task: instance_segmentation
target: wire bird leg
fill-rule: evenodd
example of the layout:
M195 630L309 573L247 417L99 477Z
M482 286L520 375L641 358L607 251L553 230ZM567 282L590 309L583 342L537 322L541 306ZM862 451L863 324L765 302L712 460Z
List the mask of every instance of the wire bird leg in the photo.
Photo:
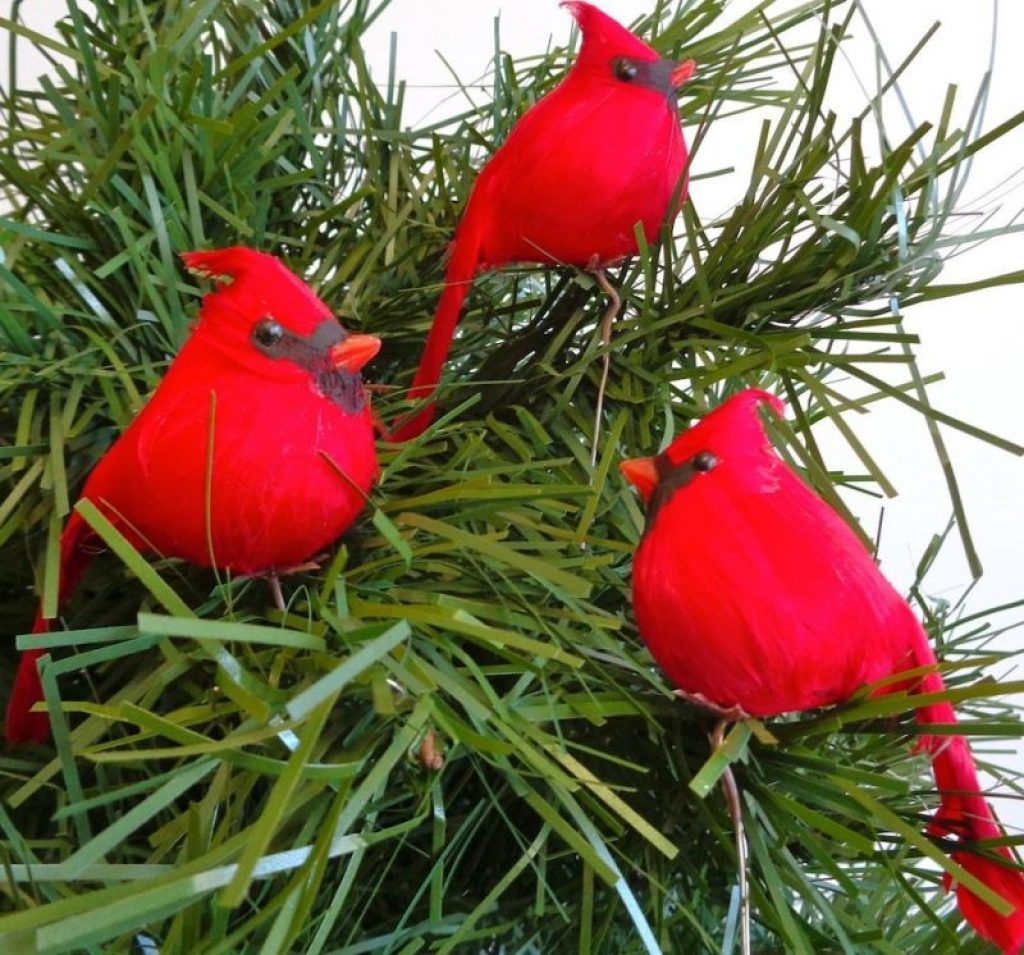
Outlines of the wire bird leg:
M305 562L297 565L247 576L255 578L262 577L267 581L275 607L285 613L287 608L284 598L280 580L282 576L313 571L320 569L322 560L326 558L328 554L321 554Z
M621 297L617 289L611 284L603 268L596 268L596 261L591 266L596 282L608 298L608 304L603 315L600 327L600 337L602 348L602 370L597 397L591 453L591 466L596 466L599 442L598 438L602 415L604 399L610 368L610 348L612 325L621 305Z
M722 781L733 827L737 855L738 875L740 899L741 947L742 955L751 955L751 919L748 874L747 847L743 823L740 791L731 767L727 767L722 774ZM710 735L712 745L716 750L724 744L725 731L730 722L721 718Z
M286 612L286 606L281 585L280 578L276 571L268 574L266 578L270 589L272 598L275 605L282 612Z
M739 722L751 718L749 714L738 704L729 707L725 707L711 700L701 693L691 693L677 688L673 694L678 698L698 708L709 712L723 722Z

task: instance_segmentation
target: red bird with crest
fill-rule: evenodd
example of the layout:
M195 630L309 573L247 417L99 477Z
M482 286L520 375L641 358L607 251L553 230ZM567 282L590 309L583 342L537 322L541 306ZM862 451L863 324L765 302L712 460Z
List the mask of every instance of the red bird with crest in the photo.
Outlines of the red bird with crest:
M139 550L245 575L276 575L302 564L340 536L360 513L378 470L371 417L359 370L381 347L377 337L347 333L313 291L273 256L242 247L183 254L184 263L193 273L213 279L218 287L204 298L197 325L147 404L91 472L82 492ZM23 653L5 720L9 742L44 742L50 733L47 714L29 711L43 697L36 662L42 651ZM61 536L58 608L71 596L98 547L99 540L78 512L72 514ZM45 632L50 626L39 611L33 632Z
M623 462L622 471L647 502L647 524L633 566L633 603L639 630L654 657L685 696L732 716L766 717L841 703L869 683L915 668L929 668L912 689L921 694L942 693L944 686L928 636L904 599L889 585L855 532L785 464L770 444L759 410L764 405L782 416L782 402L765 392L750 389L727 400L655 457ZM930 755L941 803L928 831L961 844L952 859L1017 908L1004 917L961 884L956 888L961 912L976 931L1008 953L1017 953L1024 942L1024 877L1005 846L979 853L971 844L1004 836L981 790L970 746L960 735L923 735L919 746ZM956 723L953 706L943 701L920 706L915 713L920 725Z
M579 55L563 81L523 115L476 178L451 248L444 288L410 392L413 399L432 396L448 355L463 304L475 274L514 263L566 265L597 271L637 252L636 225L652 244L666 219L676 214L687 192L688 155L680 123L675 93L695 71L694 61L676 63L661 57L653 48L589 3L572 0L562 3L577 20L583 37ZM436 406L431 405L395 426L392 438L401 441L417 437L432 422Z

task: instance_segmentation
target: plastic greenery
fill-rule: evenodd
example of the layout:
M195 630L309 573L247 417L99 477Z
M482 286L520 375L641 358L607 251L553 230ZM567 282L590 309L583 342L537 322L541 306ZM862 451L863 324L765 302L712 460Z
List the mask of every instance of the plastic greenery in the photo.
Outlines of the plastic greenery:
M860 698L835 711L740 728L712 757L705 717L676 701L639 641L628 608L628 568L643 516L613 466L623 456L648 452L725 393L755 383L780 392L796 416L780 440L819 490L840 505L833 485L893 492L856 434L857 412L903 401L931 422L1020 450L931 407L898 306L1022 278L1017 274L950 288L937 282L943 258L998 231L983 217L975 235L955 222L971 157L996 145L1024 114L982 131L983 88L963 129L953 126L955 89L929 123L907 131L881 127L876 106L899 93L889 74L861 117L845 125L822 107L830 75L858 4L769 2L737 20L720 0L662 3L639 27L666 53L691 55L702 65L681 103L699 172L676 232L616 272L629 303L617 327L600 460L590 469L588 436L601 361L593 327L604 303L589 279L569 271L512 270L476 282L443 396L448 414L417 445L382 449L384 474L366 517L321 571L286 581L289 613L273 612L265 587L138 556L92 508L82 512L111 546L56 633L31 640L52 650L44 674L55 749L2 755L3 952L456 952L732 952L736 937L735 856L717 775L731 758L742 789L751 852L756 951L981 952L940 889L946 855L920 833L934 800L906 697ZM367 0L69 3L55 38L5 20L10 52L35 44L52 62L39 91L6 89L0 279L0 580L4 631L26 632L40 585L56 573L56 538L84 475L144 401L185 336L199 293L175 258L184 249L242 242L281 254L356 326L383 336L376 404L386 421L399 410L438 291L441 255L480 159L565 69L564 48L521 61L496 57L492 96L421 128L407 128L401 84L374 82L359 41L384 4ZM929 603L914 592L947 663L949 687L977 749L1021 731L1006 694L1023 686L992 680L988 614ZM753 109L764 123L743 201L715 221L700 204L703 131ZM810 425L833 420L863 464L862 473L836 474L820 456ZM961 519L955 475L946 476Z

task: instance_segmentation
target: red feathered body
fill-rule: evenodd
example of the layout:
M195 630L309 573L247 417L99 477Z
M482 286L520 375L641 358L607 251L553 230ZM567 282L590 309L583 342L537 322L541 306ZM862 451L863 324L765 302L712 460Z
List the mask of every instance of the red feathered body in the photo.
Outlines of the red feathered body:
M468 242L478 244L477 268L489 269L515 262L533 262L546 265L605 266L637 252L636 225L640 224L647 242L655 242L675 197L677 204L685 194L687 155L674 98L652 88L632 85L617 79L608 68L609 57L596 63L583 55L563 82L522 117L502 146L482 170L473 187L456 243L465 231ZM647 55L656 60L654 51L637 41Z
M786 465L769 444L758 409L763 402L782 412L777 398L749 390L725 402L653 460L648 479L623 466L648 500L648 526L634 561L633 595L637 626L655 658L679 689L725 708L737 706L752 716L770 716L839 703L872 681L910 669L934 665L935 657L923 628L906 603L881 574L866 548L847 524ZM981 792L969 746L962 737L924 737L921 746L930 753L942 802L931 831L970 842L1002 835ZM1005 919L963 887L957 889L961 911L978 932L1008 952L1018 952L1024 940L1024 879L1018 871L968 851L954 852L954 859L1019 908ZM916 713L921 724L956 722L950 704L923 706ZM940 692L942 677L933 672L918 681L917 693ZM995 851L1009 863L1007 849Z
M363 509L366 500L329 465L323 455L328 455L362 491L368 491L377 472L369 410L364 401L358 411L345 411L320 393L309 374L264 378L219 351L198 328L143 411L92 472L82 493L118 524L137 548L243 574L294 567L336 539ZM212 464L207 450L212 442Z
M239 574L285 571L314 555L335 540L359 514L378 470L370 415L357 368L380 343L368 336L347 336L325 305L275 258L244 248L185 255L186 265L198 272L229 281L204 299L199 322L149 402L89 475L81 496L91 501L141 550ZM40 697L35 667L36 654L25 654L7 716L8 739L44 739L49 728L45 715L25 712ZM83 519L73 513L62 536L60 603L68 599L97 544ZM46 630L46 622L39 617L35 629Z
M737 703L752 716L767 716L825 706L847 698L867 683L915 665L914 651L922 630L905 602L880 574L870 554L844 521L802 482L771 449L756 409L761 393L749 392L713 412L666 450L669 461L681 463L699 452L710 451L719 461L712 471L698 475L658 509L637 553L634 565L634 605L639 628L656 659L679 687L727 708Z
M479 173L455 236L443 292L410 395L429 396L438 382L469 286L477 272L519 262L594 268L609 265L637 251L636 228L639 223L648 242L654 242L665 219L674 214L685 197L688 159L675 100L675 89L692 73L693 63L678 66L660 58L651 47L586 2L565 3L579 22L583 37L580 55L563 82L528 111ZM394 437L401 441L418 435L433 418L432 406L395 430Z

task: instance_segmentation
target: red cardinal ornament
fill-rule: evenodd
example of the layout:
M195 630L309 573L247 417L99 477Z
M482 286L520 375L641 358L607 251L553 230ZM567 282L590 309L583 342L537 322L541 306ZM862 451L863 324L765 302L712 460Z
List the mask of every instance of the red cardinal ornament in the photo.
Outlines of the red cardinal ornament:
M520 119L477 177L453 241L443 292L409 395L418 399L433 394L448 354L463 303L476 273L513 263L562 264L598 270L638 251L634 227L639 223L648 242L654 242L665 219L676 212L686 195L688 156L679 121L675 92L694 72L693 60L678 64L661 58L655 50L588 2L562 2L578 22L583 38L579 55L564 80ZM420 434L432 420L436 408L432 405L395 427L393 440L407 440Z
M272 574L296 567L334 541L357 517L378 471L371 420L359 370L380 349L379 338L348 334L311 290L274 257L241 246L216 251L187 253L182 257L189 270L217 281L217 289L204 298L196 327L145 407L90 473L81 496L94 504L141 550L239 574ZM5 719L7 740L44 742L49 736L48 715L29 711L43 696L35 662L42 651L23 653ZM97 548L98 539L75 511L62 534L58 607L70 597ZM33 632L49 629L40 609Z
M633 566L633 602L639 629L653 656L683 693L724 710L735 707L755 717L771 716L839 703L872 682L912 668L935 666L936 658L923 628L903 598L884 579L866 548L848 525L795 474L772 449L758 411L763 402L782 415L782 402L765 392L748 390L727 400L656 457L623 462L622 471L647 502L647 524ZM1003 836L982 793L967 740L957 736L923 736L920 746L930 754L941 803L929 832L968 843ZM1011 954L1024 944L1024 875L1013 867L1011 852L999 847L991 858L964 849L953 853L954 860L1017 908L1005 918L962 886L957 889L960 911L977 932ZM951 704L922 705L915 713L920 724L956 722ZM919 681L918 693L943 691L942 676L933 671Z

